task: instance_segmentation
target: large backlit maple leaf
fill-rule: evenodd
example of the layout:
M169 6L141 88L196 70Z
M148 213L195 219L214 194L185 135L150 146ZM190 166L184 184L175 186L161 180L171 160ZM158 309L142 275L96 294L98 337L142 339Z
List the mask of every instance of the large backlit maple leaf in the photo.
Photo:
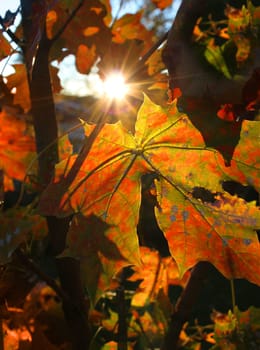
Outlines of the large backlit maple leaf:
M144 174L153 174L158 204L156 210L157 221L165 235L172 255L176 262L181 276L199 261L209 261L228 278L245 278L260 285L260 249L255 229L260 228L260 211L254 202L247 203L244 199L231 195L223 190L222 182L226 180L233 180L259 188L260 171L259 132L259 123L244 121L241 128L241 138L234 151L230 164L227 166L221 154L215 149L207 147L201 134L194 126L186 115L179 112L174 103L163 108L146 98L138 113L134 136L125 129L120 122L112 125L106 124L92 145L90 152L73 180L68 187L67 174L75 159L58 164L56 180L48 187L41 199L40 212L50 215L68 215L74 212L86 217L96 217L106 225L102 233L118 248L123 257L132 264L138 255L138 243L136 237L136 226L138 222L141 197L141 179ZM90 134L94 127L85 125L86 135ZM88 227L95 235L95 228ZM85 249L82 244L78 253Z

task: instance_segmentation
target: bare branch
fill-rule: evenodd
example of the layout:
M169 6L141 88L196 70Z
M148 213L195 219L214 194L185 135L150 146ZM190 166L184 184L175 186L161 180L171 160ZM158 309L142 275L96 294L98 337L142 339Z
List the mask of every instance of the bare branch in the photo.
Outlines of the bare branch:
M62 288L51 278L42 271L33 260L28 257L22 250L21 248L17 248L15 252L16 255L24 266L30 271L34 273L43 281L52 288L61 299L62 300L66 302L72 302L70 301L68 296Z
M131 75L128 79L130 81L134 79L138 73L139 73L145 68L145 64L147 61L152 55L167 39L169 32L166 32L162 37L158 39L154 45L142 56L138 62L137 61L136 67Z
M4 32L7 33L11 40L17 44L17 45L21 47L22 45L21 41L20 41L10 29L5 27L4 22L2 17L0 15L0 24Z

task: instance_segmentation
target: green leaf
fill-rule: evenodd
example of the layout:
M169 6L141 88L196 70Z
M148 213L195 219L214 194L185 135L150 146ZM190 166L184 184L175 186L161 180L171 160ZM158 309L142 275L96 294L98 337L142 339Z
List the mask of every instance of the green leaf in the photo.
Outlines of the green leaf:
M215 44L214 39L210 39L208 43L206 48L204 54L209 63L216 68L216 70L220 72L226 77L229 79L233 78L232 77L229 71L224 58L223 55L223 49Z
M226 314L224 314L214 311L211 316L214 322L214 336L216 343L211 349L217 350L220 349L226 350L231 349L257 349L259 344L259 338L258 333L260 329L260 309L252 307L245 311L241 311L236 307L233 312L230 311Z

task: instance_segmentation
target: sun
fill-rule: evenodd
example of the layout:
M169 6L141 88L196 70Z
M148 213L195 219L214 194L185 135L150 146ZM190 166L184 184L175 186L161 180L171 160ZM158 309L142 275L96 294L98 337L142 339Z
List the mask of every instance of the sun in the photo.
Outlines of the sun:
M103 83L104 92L108 99L115 100L120 101L124 99L128 93L129 92L129 88L122 73L117 71L109 74L105 79Z

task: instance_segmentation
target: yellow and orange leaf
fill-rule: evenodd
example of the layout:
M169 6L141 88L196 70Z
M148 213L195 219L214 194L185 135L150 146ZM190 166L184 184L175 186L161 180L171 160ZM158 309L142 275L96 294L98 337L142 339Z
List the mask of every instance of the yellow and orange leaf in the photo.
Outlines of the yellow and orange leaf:
M82 218L97 217L108 229L113 228L112 238L120 254L133 262L133 253L138 253L138 244L136 236L136 226L138 222L141 197L141 177L146 174L154 174L158 206L156 210L157 221L167 240L172 256L177 264L180 277L199 261L208 261L217 267L222 274L229 278L244 278L260 286L260 247L255 230L260 228L260 212L255 202L248 203L243 199L232 195L225 191L222 185L224 181L232 179L245 185L259 186L260 170L259 135L259 123L247 121L241 125L241 139L235 148L231 162L227 165L221 153L214 148L207 147L201 133L195 127L186 115L178 111L175 103L161 108L146 97L138 113L134 136L119 123L105 125L93 143L90 152L68 188L66 177L74 159L58 164L55 183L50 184L42 197L39 210L46 215L68 215L79 212ZM233 139L223 138L221 132L218 141L222 148L228 148ZM87 136L93 127L85 125ZM129 240L131 248L123 243L124 239Z
M123 43L127 40L131 40L136 39L144 41L146 48L150 48L152 44L152 37L151 32L147 30L141 22L142 12L140 12L133 14L126 14L114 22L112 30L113 38L113 42L118 43Z
M140 247L141 259L142 264L133 268L135 273L128 279L132 281L142 280L137 290L132 299L131 304L136 307L144 307L148 303L153 302L162 290L166 296L168 292L168 287L170 284L179 285L183 287L185 286L188 280L189 276L189 272L185 275L183 279L179 279L179 273L177 265L171 257L167 258L161 258L159 252L146 247Z

